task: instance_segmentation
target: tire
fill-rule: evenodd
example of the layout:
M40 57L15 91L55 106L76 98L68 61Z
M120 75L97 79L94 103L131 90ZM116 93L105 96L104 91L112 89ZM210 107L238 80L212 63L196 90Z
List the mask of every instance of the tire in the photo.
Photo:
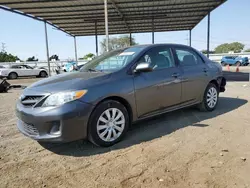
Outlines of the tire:
M9 72L8 78L11 79L17 79L18 77L17 73L15 72L11 72L10 74Z
M219 97L219 93L218 89L216 85L212 83L209 83L204 93L203 100L199 105L200 112L201 111L213 111L217 106ZM212 100L210 96L210 101L209 98L209 93L211 97L212 94ZM214 102L211 102L212 101Z
M236 62L235 66L241 66L241 63L240 62Z
M90 118L88 126L88 139L94 144L98 146L108 147L113 145L119 142L124 136L129 126L129 117L127 109L120 103L117 101L111 100L107 100L98 105L92 113L90 117ZM115 136L116 133L116 138Z
M48 76L47 73L48 72L42 71L39 73L39 77L40 77L44 78Z
M224 62L221 62L222 67L223 66L224 66L228 65Z

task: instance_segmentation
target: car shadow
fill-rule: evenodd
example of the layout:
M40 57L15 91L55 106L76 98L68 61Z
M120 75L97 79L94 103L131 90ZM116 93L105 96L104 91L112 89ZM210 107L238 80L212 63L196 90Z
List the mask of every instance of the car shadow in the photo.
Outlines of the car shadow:
M42 147L49 150L54 153L61 155L80 157L83 156L89 156L108 152L119 149L125 148L161 137L172 133L180 129L184 128L188 126L193 126L201 128L209 126L208 124L203 124L199 122L216 117L224 114L234 110L240 107L249 101L243 99L235 98L220 97L220 101L219 102L216 110L212 112L201 112L194 108L188 108L172 112L139 122L135 124L131 127L123 140L117 144L111 147L106 148L94 146L94 145L87 141L77 141L69 143L59 144L44 143L40 143Z

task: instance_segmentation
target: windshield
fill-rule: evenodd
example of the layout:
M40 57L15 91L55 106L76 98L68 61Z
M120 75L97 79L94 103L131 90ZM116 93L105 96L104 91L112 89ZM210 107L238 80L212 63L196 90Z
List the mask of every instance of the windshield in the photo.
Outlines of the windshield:
M87 72L113 72L117 71L121 69L131 62L145 47L146 46L136 46L138 47L134 47L123 49L112 51L108 53L102 55L92 60L83 66L80 70L80 71Z

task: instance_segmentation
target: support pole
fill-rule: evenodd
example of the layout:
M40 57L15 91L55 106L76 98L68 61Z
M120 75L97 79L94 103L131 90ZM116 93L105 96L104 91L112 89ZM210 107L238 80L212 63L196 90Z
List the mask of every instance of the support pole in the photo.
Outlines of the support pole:
M132 46L132 34L130 32L130 46Z
M109 36L108 21L108 13L107 0L104 0L104 5L105 19L105 26L106 40L106 50L108 53L109 49Z
M95 21L95 37L96 51L96 56L98 56L98 40L97 27L97 21Z
M47 58L48 68L49 76L51 76L50 62L49 57L49 49L48 42L47 27L45 20L44 22L45 32L45 36L46 48Z
M207 33L207 56L209 59L210 45L210 11L208 14L208 20Z
M76 37L75 35L74 38L74 42L75 54L75 58L76 64L78 62L77 51Z
M152 44L154 44L154 18L152 18Z
M191 48L192 44L192 30L189 30L189 45Z

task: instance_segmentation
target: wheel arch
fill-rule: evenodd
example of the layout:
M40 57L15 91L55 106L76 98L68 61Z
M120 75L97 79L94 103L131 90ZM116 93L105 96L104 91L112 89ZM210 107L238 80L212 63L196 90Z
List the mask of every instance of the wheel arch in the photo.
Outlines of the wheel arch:
M215 79L212 80L208 83L211 83L215 85L216 85L216 86L219 92L220 87L218 81Z
M39 75L43 72L44 72L48 75L47 71L42 69L39 71Z
M124 98L120 96L110 96L106 97L101 100L96 104L94 109L92 111L90 117L94 111L97 107L99 105L103 102L108 100L112 100L117 101L123 105L126 109L128 112L130 124L132 122L134 117L133 116L133 111L131 106L129 102Z
M8 78L11 73L15 73L17 76L18 77L19 76L17 72L15 71L10 71L8 74Z

